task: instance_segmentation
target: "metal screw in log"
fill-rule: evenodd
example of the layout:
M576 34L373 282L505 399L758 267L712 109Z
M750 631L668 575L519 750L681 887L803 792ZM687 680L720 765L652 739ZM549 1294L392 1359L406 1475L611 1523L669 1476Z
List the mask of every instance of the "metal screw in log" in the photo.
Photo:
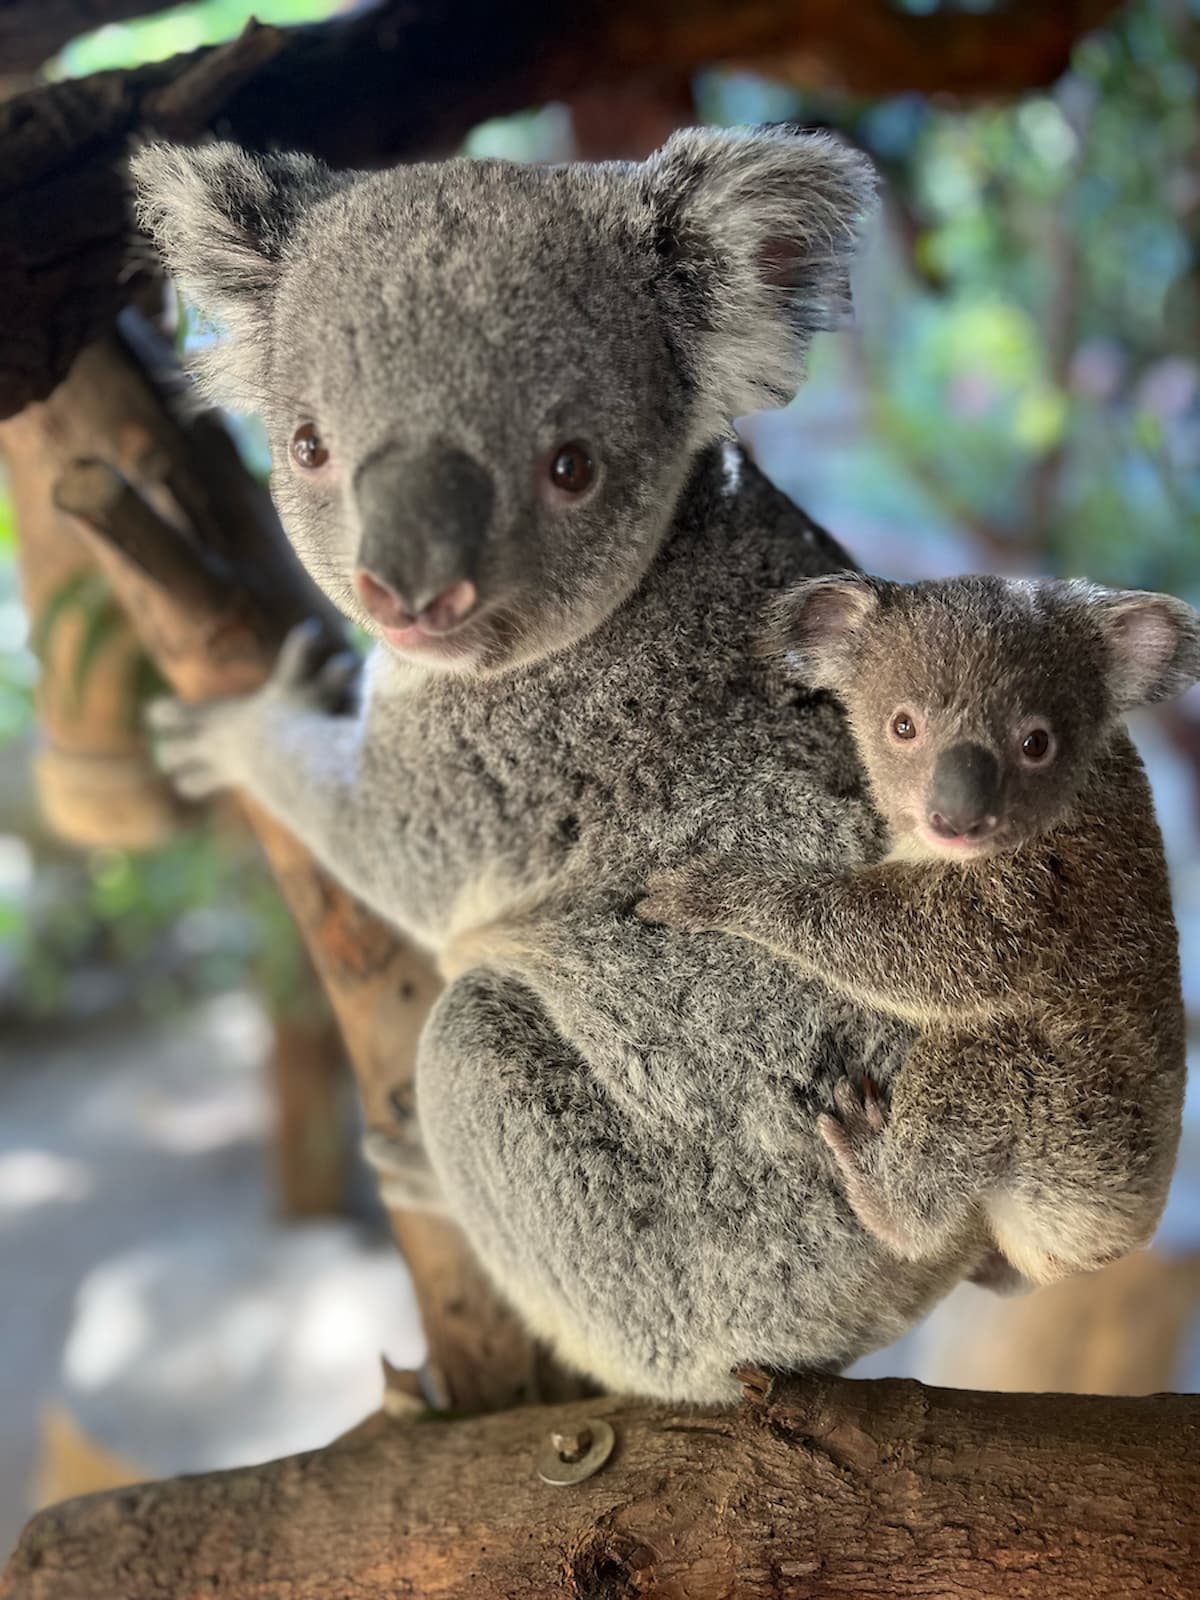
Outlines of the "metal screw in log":
M589 1418L573 1430L551 1432L540 1446L536 1461L536 1470L541 1480L551 1485L564 1486L580 1482L596 1473L610 1459L615 1441L614 1429L606 1422Z

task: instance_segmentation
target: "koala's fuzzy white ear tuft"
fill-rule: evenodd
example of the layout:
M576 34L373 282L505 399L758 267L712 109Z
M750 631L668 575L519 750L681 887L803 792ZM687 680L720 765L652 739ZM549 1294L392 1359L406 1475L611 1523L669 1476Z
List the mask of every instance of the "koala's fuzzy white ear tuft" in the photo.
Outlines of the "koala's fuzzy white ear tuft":
M1110 691L1118 711L1171 698L1200 680L1200 616L1191 606L1172 596L1144 591L1097 591L1091 596L1110 655Z
M723 421L791 398L803 377L805 351L815 331L830 326L849 305L849 267L863 221L874 207L875 175L866 157L823 133L799 133L781 129L751 130L690 129L676 134L643 167L657 224L656 250L663 263L672 319L683 325L682 346Z
M246 347L260 338L285 247L304 209L337 185L338 176L310 157L288 154L257 155L225 142L191 148L167 144L150 144L133 155L130 165L136 188L138 219L157 245L165 264L190 300L229 329L235 349L220 353L215 364L216 387L238 367L254 370Z
M760 645L760 654L786 660L804 680L814 685L834 688L851 659L859 630L878 610L882 594L880 583L860 573L847 571L804 581L774 599L768 608Z

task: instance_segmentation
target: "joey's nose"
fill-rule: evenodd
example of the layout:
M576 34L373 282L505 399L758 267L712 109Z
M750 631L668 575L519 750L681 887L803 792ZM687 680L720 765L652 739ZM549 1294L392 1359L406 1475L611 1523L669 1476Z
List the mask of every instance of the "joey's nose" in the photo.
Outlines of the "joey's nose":
M934 810L929 816L929 823L933 832L946 839L963 838L976 842L985 840L995 832L998 824L998 817L993 812L973 817L969 812L949 815Z
M470 580L461 580L432 595L404 595L364 566L355 571L354 581L358 595L368 613L386 628L399 629L418 624L430 634L448 633L467 618L475 608L478 598L476 587Z
M998 762L990 751L976 744L964 743L942 751L936 761L929 799L928 822L934 834L946 839L959 838L981 843L996 831L999 821L1001 774Z

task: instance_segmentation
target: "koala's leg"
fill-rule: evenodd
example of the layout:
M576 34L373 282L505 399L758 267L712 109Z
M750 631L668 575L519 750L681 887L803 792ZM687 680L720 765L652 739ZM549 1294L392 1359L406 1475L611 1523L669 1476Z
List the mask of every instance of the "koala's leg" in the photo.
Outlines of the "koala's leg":
M1079 1272L1095 1270L1149 1243L1166 1203L1177 1139L1172 1112L1177 1100L1148 1078L1147 1043L1093 1031L1089 1034L1061 1039L1056 1059L1049 1062L1026 1106L1019 1154L1008 1177L989 1201L989 1216L995 1238L1007 1257L1036 1283L1048 1283Z
M818 1130L838 1161L849 1202L863 1226L903 1260L940 1259L975 1237L985 1241L990 1204L1021 1160L1020 1129L1013 1126L1011 1081L1027 1068L1038 1043L1032 1033L1015 1025L996 1025L972 1034L932 1031L915 1043L895 1080L890 1107L885 1106L869 1082L860 1088L843 1079L835 1091L836 1112L820 1117Z

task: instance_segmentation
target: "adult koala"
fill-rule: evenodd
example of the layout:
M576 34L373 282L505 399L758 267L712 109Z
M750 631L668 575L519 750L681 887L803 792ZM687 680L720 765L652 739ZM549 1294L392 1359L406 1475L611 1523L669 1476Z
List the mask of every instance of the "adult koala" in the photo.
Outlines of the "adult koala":
M540 1336L608 1386L687 1402L732 1398L735 1363L833 1369L901 1334L970 1267L969 1245L935 1266L897 1262L854 1220L815 1122L848 1066L887 1083L908 1039L747 943L644 926L632 910L650 872L701 851L756 856L812 873L878 855L882 837L838 711L825 695L795 690L751 648L766 596L796 579L849 564L837 546L770 486L728 439L730 419L794 391L808 338L838 299L873 182L861 158L821 136L684 131L642 165L539 167L463 161L347 176L294 156L255 157L230 146L146 149L136 160L145 218L186 290L227 325L233 341L203 358L212 393L265 416L276 464L274 494L298 553L332 600L377 636L358 717L333 714L334 675L310 672L302 641L287 648L273 682L251 698L161 713L165 759L189 794L239 784L276 812L356 895L440 954L453 977L425 1027L418 1070L419 1119L437 1185L490 1272Z

